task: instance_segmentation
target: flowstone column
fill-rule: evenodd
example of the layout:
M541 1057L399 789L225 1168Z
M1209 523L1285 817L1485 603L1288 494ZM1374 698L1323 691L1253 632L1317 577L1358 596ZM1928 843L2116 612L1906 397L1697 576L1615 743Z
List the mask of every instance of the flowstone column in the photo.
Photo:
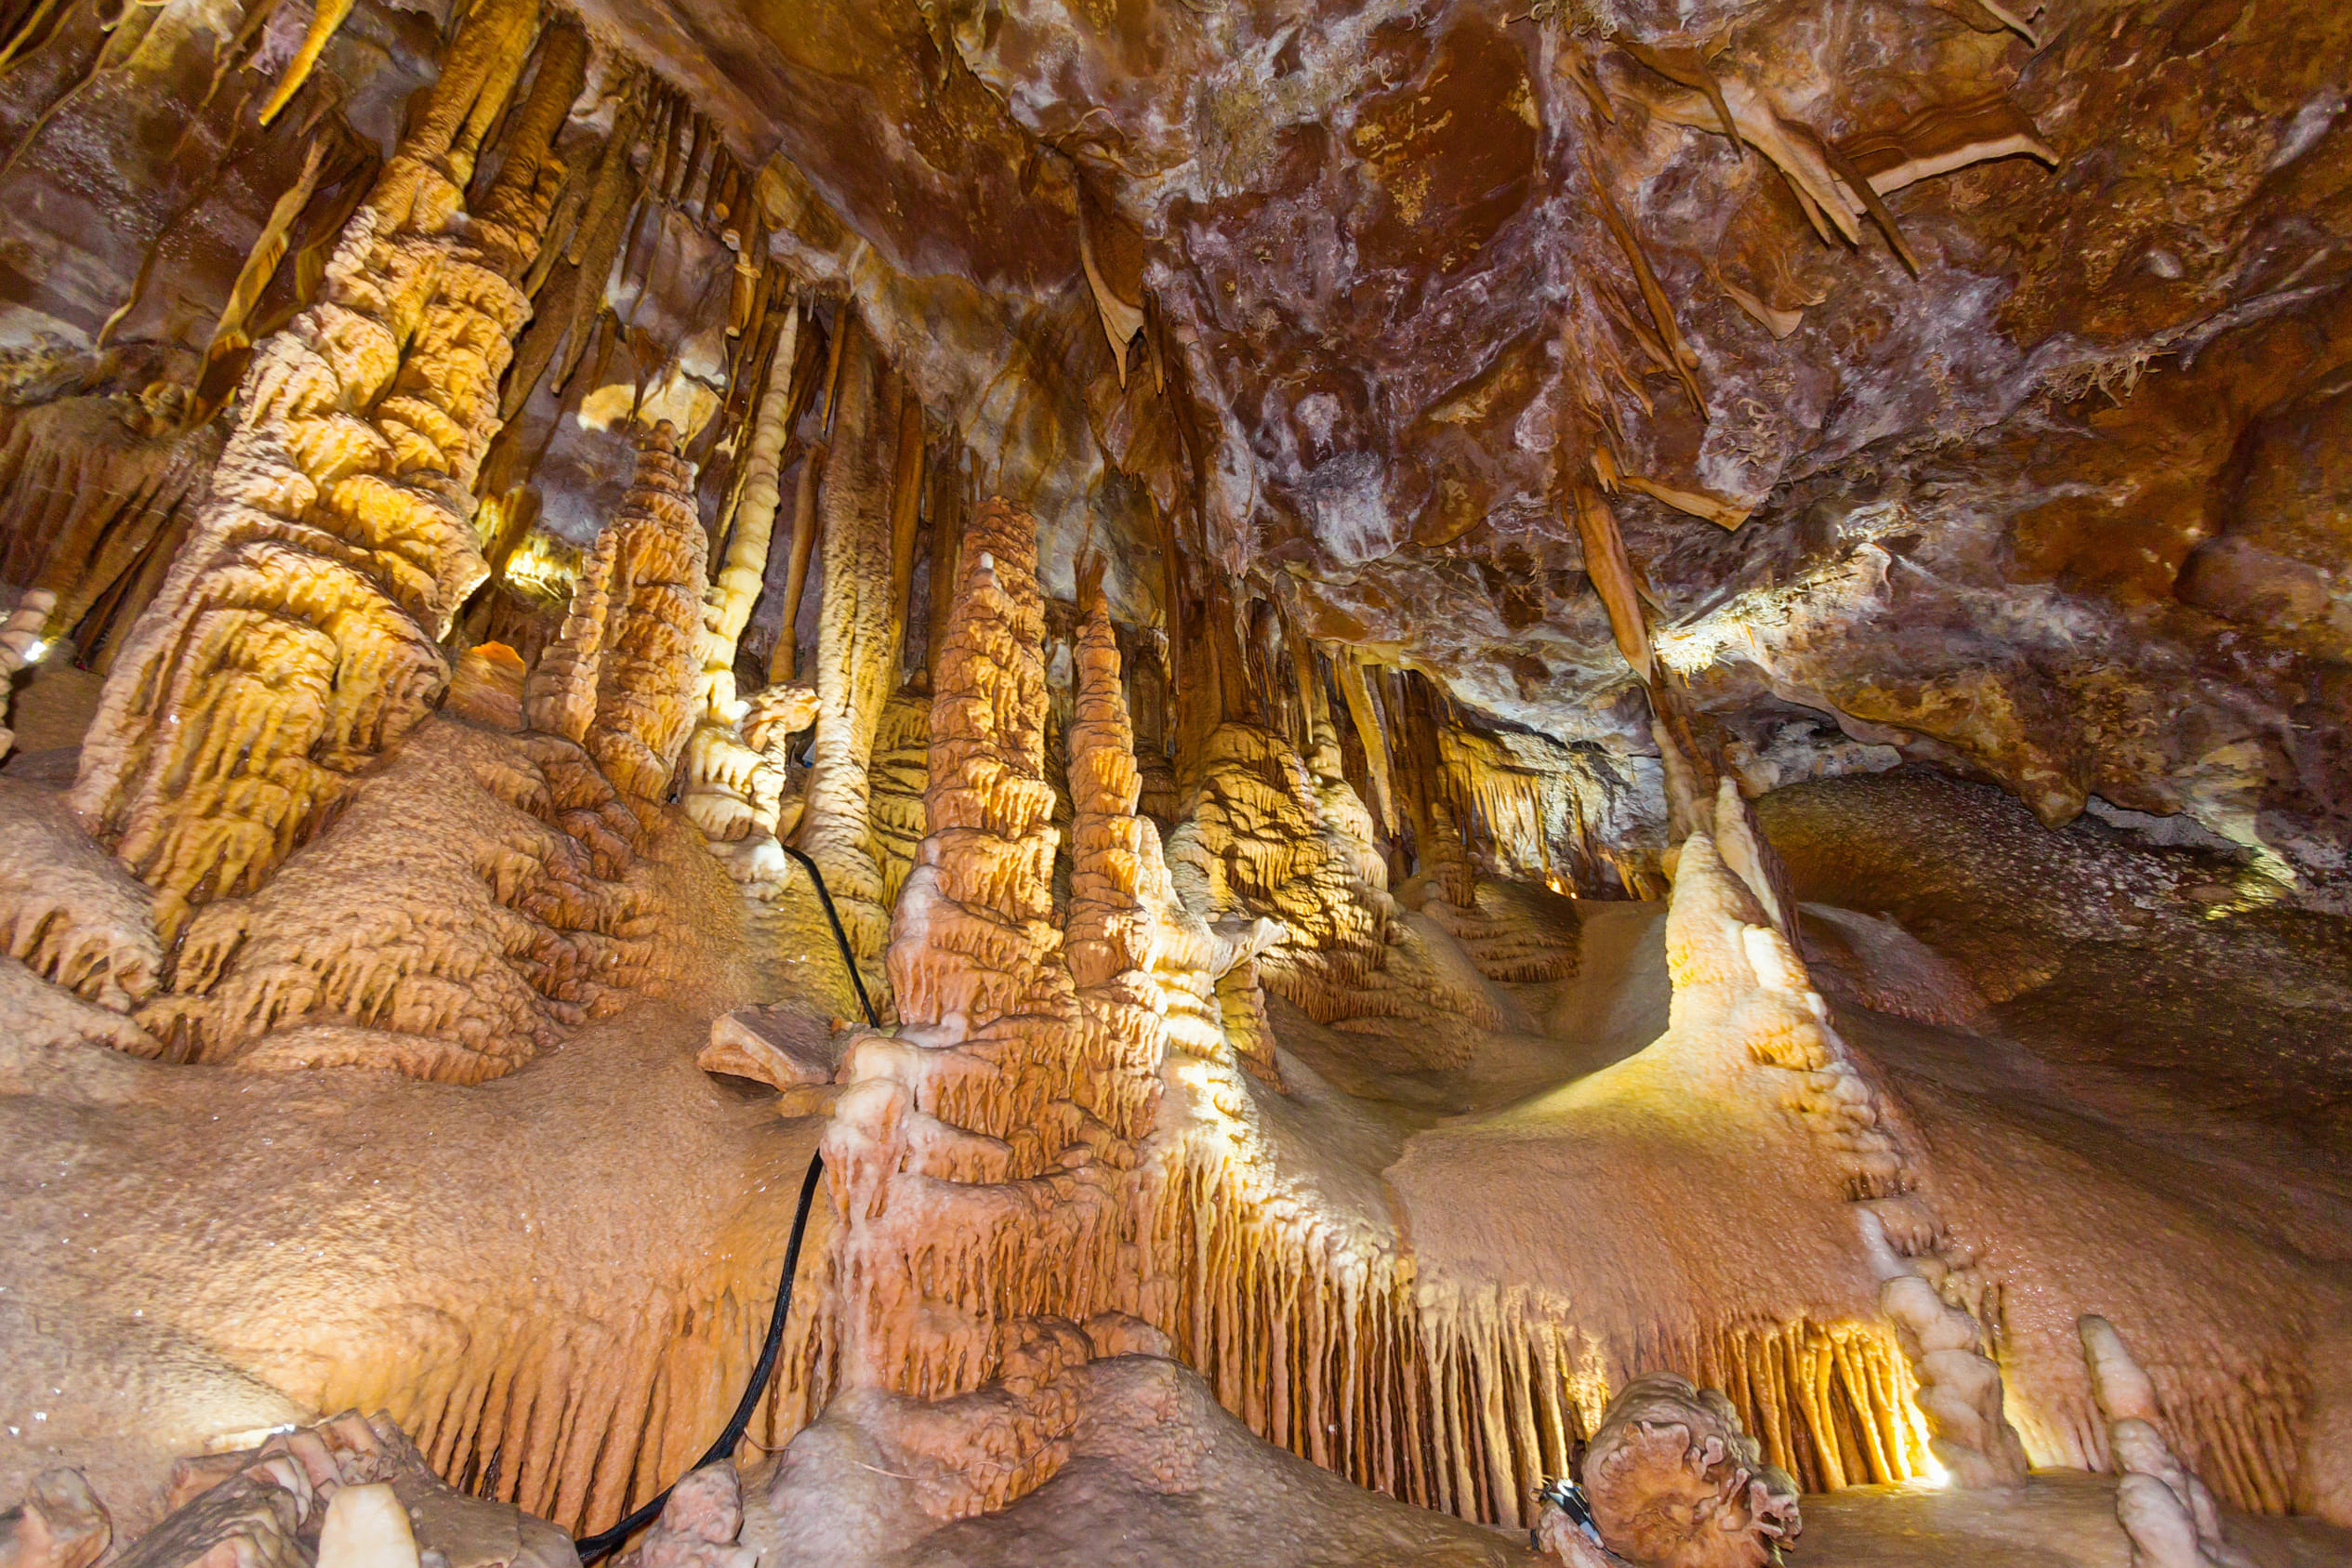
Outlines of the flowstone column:
M697 653L695 727L689 743L681 805L714 846L772 839L777 829L784 768L749 742L745 730L753 704L737 696L734 663L741 638L760 596L780 502L778 466L800 389L796 384L799 320L797 307L787 311L769 357L766 382L753 419L741 494L725 555L705 598ZM731 861L739 876L757 867L758 861L747 855ZM765 853L780 860L771 844Z
M487 571L472 527L474 474L497 427L498 386L531 304L515 282L533 257L562 169L548 151L580 85L586 41L568 21L547 51L505 165L477 222L468 223L463 194L483 136L511 96L539 20L539 0L485 0L460 27L425 106L337 245L321 299L259 347L242 390L238 415L187 544L114 666L88 736L73 803L122 862L156 890L156 920L168 938L202 902L251 889L285 857L350 778L402 741L440 697L450 669L437 640Z
M882 877L870 840L870 767L879 724L895 676L892 479L902 399L897 377L885 372L870 337L845 310L839 330L845 334L834 436L821 499L823 585L816 679L818 707L801 843L822 872L861 962L879 956L891 930Z

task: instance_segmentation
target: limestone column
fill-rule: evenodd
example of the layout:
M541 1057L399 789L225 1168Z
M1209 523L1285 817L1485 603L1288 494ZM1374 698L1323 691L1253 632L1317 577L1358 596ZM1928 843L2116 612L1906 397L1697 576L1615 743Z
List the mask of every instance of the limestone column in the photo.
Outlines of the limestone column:
M838 329L844 341L832 443L820 502L823 594L814 684L819 701L800 845L820 868L861 961L879 956L890 933L882 876L871 845L869 771L881 712L896 674L892 490L903 396L898 376L886 370L870 336L845 309Z
M769 357L765 384L752 423L740 498L724 559L705 598L695 687L695 728L689 744L682 805L708 838L718 844L774 834L783 779L781 770L746 741L742 723L749 705L737 697L734 664L740 640L761 590L780 501L778 467L800 389L797 379L799 312L788 309Z

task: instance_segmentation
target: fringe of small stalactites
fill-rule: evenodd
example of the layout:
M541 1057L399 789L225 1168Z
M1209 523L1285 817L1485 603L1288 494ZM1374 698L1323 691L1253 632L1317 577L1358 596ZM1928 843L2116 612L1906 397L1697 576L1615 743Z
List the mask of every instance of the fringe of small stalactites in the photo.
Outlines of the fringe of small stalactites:
M355 1380L322 1390L321 1408L356 1403L388 1410L438 1473L464 1490L510 1502L575 1534L604 1528L687 1472L722 1429L748 1380L772 1309L786 1232L780 1227L765 1245L734 1255L734 1267L720 1274L656 1290L631 1309L561 1298L545 1312L475 1333L448 1355L378 1362L409 1376ZM748 1453L774 1450L821 1413L839 1387L828 1211L814 1209L774 1378L747 1429Z
M1520 1287L1488 1286L1467 1292L1412 1279L1410 1263L1387 1245L1328 1222L1265 1189L1251 1162L1212 1137L1161 1140L1144 1231L1152 1270L1134 1310L1170 1337L1179 1357L1202 1374L1219 1399L1262 1437L1355 1482L1419 1505L1492 1523L1527 1523L1535 1487L1567 1469L1576 1443L1594 1430L1614 1387L1635 1370L1670 1367L1726 1393L1769 1459L1815 1489L1908 1479L1926 1471L1926 1433L1912 1400L1916 1383L1892 1334L1876 1322L1691 1323L1656 1330L1632 1346L1604 1347L1568 1305Z
M2303 1469L2301 1433L2305 1423L2306 1391L2301 1379L2271 1366L2230 1354L2228 1347L2213 1346L2197 1366L2169 1365L2160 1374L2162 1409L2174 1447L2189 1469L2232 1509L2250 1513L2283 1514L2293 1510ZM2011 1415L2035 1464L2107 1471L2114 1462L2106 1423L2088 1389L2013 1404Z

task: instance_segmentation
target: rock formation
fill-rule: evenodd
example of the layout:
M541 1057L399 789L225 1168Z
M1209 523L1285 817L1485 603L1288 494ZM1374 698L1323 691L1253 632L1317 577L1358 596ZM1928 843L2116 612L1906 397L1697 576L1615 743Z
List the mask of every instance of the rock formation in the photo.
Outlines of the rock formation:
M2341 7L1775 0L1657 15L1552 1L1334 0L1311 7L912 0L477 0L442 14L377 0L0 4L0 1568L553 1568L612 1547L645 1568L944 1563L1759 1564L1796 1534L1824 1559L2295 1568L2352 1555L2352 746L2345 743L2352 222Z
M898 441L903 383L880 364L870 336L846 316L839 330L843 343L830 410L834 424L820 508L825 597L819 621L816 733L813 744L803 843L830 883L862 963L879 955L890 920L871 838L868 769L884 704L894 685L896 643L892 596L892 466Z
M1698 1390L1673 1374L1650 1374L1634 1379L1612 1400L1584 1457L1583 1479L1598 1528L1612 1549L1632 1561L1656 1568L1760 1568L1802 1532L1795 1485L1785 1473L1762 1464L1754 1441L1741 1430L1737 1415L1719 1392Z
M416 1568L422 1550L468 1568L562 1568L578 1561L566 1536L512 1507L467 1496L439 1481L398 1428L382 1416L368 1420L350 1411L316 1426L278 1431L256 1449L209 1454L183 1460L171 1474L161 1521L124 1548L116 1560L152 1568L185 1568L193 1564L324 1564L331 1568ZM106 1518L74 1471L61 1471L37 1493L24 1522L44 1534L32 1535L20 1525L18 1548L26 1565L84 1561L106 1540ZM96 1517L77 1539L57 1534L79 1497L79 1518Z
M2224 1543L2216 1508L2211 1493L2181 1461L2163 1436L2161 1411L2151 1381L2132 1357L2112 1324L2097 1315L2085 1315L2079 1325L2098 1410L2106 1420L2113 1465L2121 1475L2116 1496L2117 1517L2131 1543L2134 1568L2215 1568L2242 1560Z

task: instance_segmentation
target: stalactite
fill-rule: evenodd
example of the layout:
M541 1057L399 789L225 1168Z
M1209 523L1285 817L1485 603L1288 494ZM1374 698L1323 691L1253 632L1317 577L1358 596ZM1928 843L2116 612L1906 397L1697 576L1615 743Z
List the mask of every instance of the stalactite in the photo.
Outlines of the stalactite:
M645 111L644 79L641 77L623 97L589 181L583 209L565 247L546 246L526 275L525 292L539 303L535 317L516 344L501 402L501 417L512 419L552 369L560 387L584 357L603 307L606 284L637 206L640 185L630 158L642 128Z
M248 317L278 269L286 249L288 231L309 203L316 188L326 141L321 137L311 141L297 180L282 194L271 211L230 291L204 357L208 365L250 344L245 329Z
M1614 516L1598 486L1579 474L1570 480L1572 515L1584 549L1586 571L1606 612L1613 637L1629 665L1646 685L1656 680L1656 667L1632 569Z
M1697 380L1698 355L1682 334L1670 297L1657 277L1637 237L1619 209L1600 172L1587 163L1588 179L1597 208L1626 257L1646 308L1667 353L1666 368L1678 378L1701 422L1710 417L1706 398Z
M821 525L817 499L828 453L827 446L817 442L803 452L794 490L792 531L781 623L768 665L770 684L788 683L795 679L798 658L797 623Z
M930 482L929 512L931 517L930 598L923 685L926 690L935 690L935 676L958 573L965 512L967 481L961 460L962 448L958 443L945 459L935 454L926 468Z
M911 591L924 494L925 442L924 416L920 402L902 379L902 396L897 423L897 448L894 461L891 500L890 614L891 632L885 679L893 692L900 682L906 629L911 613Z
M307 81L327 46L352 8L353 0L314 0L313 13L295 54L258 113L258 123L265 127L284 110Z
M883 367L871 337L845 311L838 331L852 343L843 350L837 421L820 502L824 570L816 688L820 703L801 844L822 870L862 961L879 955L889 929L881 876L870 841L868 777L874 742L885 701L895 684L891 473L896 455L902 382Z
M537 20L536 0L493 0L468 16L421 112L338 247L324 297L258 351L209 497L158 600L147 610L109 681L86 747L75 803L158 894L158 922L176 933L194 903L251 887L284 857L355 772L401 743L445 686L449 667L435 641L486 570L471 531L471 481L497 422L497 383L530 306L513 281L530 257L463 235L456 208L470 162L454 157L471 114L479 114Z
M1350 651L1335 649L1333 662L1344 701L1364 750L1373 795L1372 803L1383 831L1393 836L1398 831L1399 822L1391 778L1390 745L1382 729L1365 678L1363 665Z

